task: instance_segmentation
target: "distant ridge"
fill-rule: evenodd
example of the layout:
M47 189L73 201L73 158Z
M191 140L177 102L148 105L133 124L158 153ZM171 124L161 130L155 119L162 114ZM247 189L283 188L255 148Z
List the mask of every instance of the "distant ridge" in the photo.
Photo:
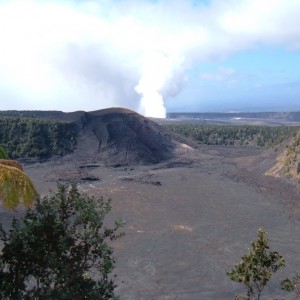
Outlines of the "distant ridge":
M167 116L169 118L190 118L211 119L217 119L222 118L226 119L233 118L244 118L273 119L277 119L290 121L299 122L300 120L300 111L293 111L291 112L212 112L202 113L192 112L188 113L182 112L176 112L168 113Z

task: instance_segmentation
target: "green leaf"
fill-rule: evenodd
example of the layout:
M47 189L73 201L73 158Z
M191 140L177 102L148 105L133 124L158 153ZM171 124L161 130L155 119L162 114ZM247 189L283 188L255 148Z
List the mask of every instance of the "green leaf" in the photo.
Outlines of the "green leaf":
M32 205L37 196L37 193L30 178L22 171L16 167L0 164L0 199L4 207L14 209L20 204L23 204L26 208Z
M285 265L285 261L283 257L278 252L269 250L267 235L266 231L262 228L258 228L258 236L256 240L252 243L251 247L246 255L242 257L242 259L239 263L235 265L231 271L227 273L230 279L234 281L239 282L244 285L247 291L247 295L253 297L251 296L257 295L259 300L259 297L264 288L273 275L277 270Z

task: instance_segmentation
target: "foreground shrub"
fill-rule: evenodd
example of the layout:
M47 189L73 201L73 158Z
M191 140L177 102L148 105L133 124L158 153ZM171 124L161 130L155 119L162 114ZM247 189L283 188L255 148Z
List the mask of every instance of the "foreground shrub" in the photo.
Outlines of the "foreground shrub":
M283 257L278 252L269 250L267 235L266 231L262 228L259 228L258 233L257 239L253 242L251 247L246 255L242 257L242 259L239 263L235 265L231 271L227 273L227 274L231 280L241 283L246 289L247 293L247 297L237 297L237 299L255 299L259 300L262 292L264 288L273 275L277 270L285 265L285 261Z
M76 187L59 186L57 192L50 196L37 200L34 208L27 210L25 216L19 220L13 220L11 230L7 231L0 224L0 237L4 245L0 254L0 299L113 299L115 284L113 279L109 276L113 269L115 261L112 249L108 242L122 236L116 232L122 224L118 220L110 229L104 226L104 218L111 209L110 200L106 201L102 198L96 199L80 194Z
M0 146L0 202L5 208L14 209L20 204L22 204L26 207L32 206L37 196L37 193L33 184L31 180L25 173L22 168L21 164L13 160L9 160L6 150Z

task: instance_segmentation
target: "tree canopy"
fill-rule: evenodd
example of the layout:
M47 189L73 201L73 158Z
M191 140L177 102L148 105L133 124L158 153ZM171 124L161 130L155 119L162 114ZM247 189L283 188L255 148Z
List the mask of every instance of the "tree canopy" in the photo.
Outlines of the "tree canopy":
M199 144L210 145L247 145L263 147L270 147L279 144L288 138L296 134L300 128L297 126L279 126L275 127L265 126L258 126L242 125L236 126L230 125L226 126L208 125L184 124L171 124L169 125L165 125L168 129L178 134L195 139Z
M10 231L6 231L0 225L0 238L5 245L0 253L0 299L7 299L114 299L115 280L110 275L114 267L115 261L110 242L122 236L118 231L123 222L117 220L112 227L105 227L104 219L111 209L110 199L106 201L102 198L95 199L79 193L76 187L59 186L57 192L42 199L38 198L34 207L27 210L25 216L19 220L14 220Z
M45 120L36 118L20 117L0 117L0 142L7 150L11 158L15 159L22 157L22 158L35 157L42 158L54 156L62 156L73 152L76 147L77 139L77 124L70 122L61 122L49 120Z

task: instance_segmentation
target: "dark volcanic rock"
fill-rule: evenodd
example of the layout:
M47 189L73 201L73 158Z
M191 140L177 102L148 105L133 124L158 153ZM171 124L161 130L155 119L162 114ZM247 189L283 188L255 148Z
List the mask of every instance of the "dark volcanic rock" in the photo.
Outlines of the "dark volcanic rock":
M106 125L107 135L105 135L103 141L103 135L98 135L99 141L99 154L105 156L106 162L110 164L131 163L156 163L171 158L174 146L171 136L166 133L159 125L135 113L129 114L112 113L104 116L102 118Z
M160 125L130 110L118 108L113 108L92 112L85 114L81 124L82 128L78 144L78 148L74 154L83 157L90 157L95 161L101 161L108 165L117 165L119 166L133 164L149 164L158 163L171 158L175 155L176 151L182 147L186 149L191 149L197 145L194 142L172 133Z

